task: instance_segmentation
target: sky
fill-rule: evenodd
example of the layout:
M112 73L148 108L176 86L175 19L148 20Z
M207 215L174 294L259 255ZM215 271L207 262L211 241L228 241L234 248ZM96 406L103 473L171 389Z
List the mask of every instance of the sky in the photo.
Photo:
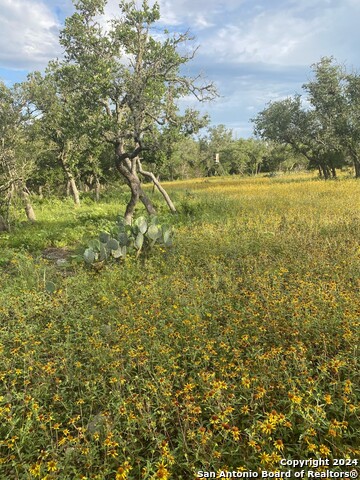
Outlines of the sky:
M199 46L197 54L189 67L189 72L193 75L200 73L216 84L220 97L208 105L200 105L189 99L189 105L209 114L213 125L223 124L233 130L235 138L253 136L253 127L250 119L266 107L268 102L282 99L302 92L301 86L311 78L311 65L324 56L333 56L337 62L357 71L360 66L360 0L160 0L161 25L171 31L182 32L189 30L195 37L194 44ZM35 70L44 70L49 60L62 56L62 50L58 42L58 36L66 18L75 11L71 0L0 0L0 78L8 85L25 79L28 73ZM106 14L109 18L119 13L118 0L108 0Z

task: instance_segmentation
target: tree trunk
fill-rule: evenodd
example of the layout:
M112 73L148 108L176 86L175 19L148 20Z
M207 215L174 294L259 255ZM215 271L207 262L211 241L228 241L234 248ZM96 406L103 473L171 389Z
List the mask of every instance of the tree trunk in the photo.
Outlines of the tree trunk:
M32 223L36 221L36 217L30 200L30 196L28 192L27 191L26 187L22 187L21 190L21 197L22 197L25 208L25 212L28 220Z
M74 178L72 176L69 180L70 185L73 196L74 202L76 206L80 206L80 198L78 189Z
M324 163L320 163L320 167L322 171L323 177L326 181L327 180L330 178L330 171L328 166Z
M357 157L353 156L353 161L355 172L355 178L360 178L360 161Z
M156 212L155 208L153 207L152 203L141 189L141 183L137 175L129 169L127 165L126 165L120 161L116 163L116 167L119 172L124 178L131 191L131 197L129 202L126 208L125 217L125 221L127 224L131 224L136 205L140 198L149 214L155 214Z
M98 202L99 202L100 198L100 194L101 186L99 179L97 175L95 175L95 201Z
M68 196L69 186L70 186L74 201L74 202L76 206L80 206L80 198L78 189L74 178L70 168L67 162L67 154L65 150L63 150L59 156L59 158L60 162L65 174L68 181L67 194Z
M0 213L0 232L7 231L8 231L9 228L7 223L3 216Z
M145 207L149 215L156 215L156 210L151 201L144 192L140 186L140 193L139 198Z
M115 165L118 171L124 178L131 191L131 197L125 212L125 223L131 224L136 205L139 200L143 203L149 215L156 215L156 210L151 201L142 190L141 183L136 171L137 164L136 159L131 160L123 151L121 143L117 143L115 146Z
M144 171L141 164L140 159L136 159L139 167L139 172L146 177L152 180L153 183L159 191L163 196L169 208L172 213L176 213L176 209L169 196L165 189L163 188L155 176L152 172Z

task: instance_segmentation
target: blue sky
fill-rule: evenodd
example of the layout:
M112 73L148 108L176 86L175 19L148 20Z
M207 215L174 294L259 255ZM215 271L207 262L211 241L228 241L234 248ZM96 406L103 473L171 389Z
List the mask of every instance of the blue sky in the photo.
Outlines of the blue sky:
M265 107L267 102L280 99L301 91L301 86L311 76L310 65L324 56L333 56L341 63L358 70L360 66L360 0L159 0L163 25L172 30L182 32L189 29L195 36L200 48L189 69L191 73L203 72L205 76L215 82L221 97L214 102L200 108L210 114L213 124L224 124L233 130L236 137L249 137L252 133L252 126L249 120ZM28 71L44 69L49 60L62 55L58 43L58 34L63 24L64 18L73 12L72 0L0 0L0 78L9 84L25 79ZM118 0L109 0L106 12L110 18L118 12ZM190 102L191 106L196 106L195 102Z

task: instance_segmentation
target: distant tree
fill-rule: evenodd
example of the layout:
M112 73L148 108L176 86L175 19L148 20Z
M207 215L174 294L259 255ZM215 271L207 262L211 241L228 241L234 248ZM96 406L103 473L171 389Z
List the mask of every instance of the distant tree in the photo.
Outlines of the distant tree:
M180 73L180 68L194 57L196 49L189 50L188 45L192 39L188 33L171 35L165 31L161 36L157 30L153 35L152 29L160 18L159 7L156 2L151 8L146 0L137 8L134 1L120 1L120 16L107 24L106 28L102 27L98 19L104 12L105 0L80 0L75 3L76 11L66 22L60 37L60 41L65 50L65 59L61 67L61 81L70 85L82 96L82 108L94 110L103 138L114 147L116 168L131 190L131 198L125 211L125 220L130 223L138 200L142 201L150 214L155 212L154 206L142 189L139 174L144 178L151 180L161 192L171 210L175 212L175 206L152 172L142 169L141 157L144 153L158 148L156 130L171 125L186 125L194 131L197 127L198 116L191 111L186 111L183 115L179 115L177 101L188 95L194 95L200 102L212 98L216 95L214 86L210 83L203 83L200 77L190 78Z
M12 88L8 88L3 82L0 82L0 229L4 229L8 227L8 214L11 201L18 195L22 200L28 220L32 222L36 220L26 183L31 176L35 167L33 159L31 155L31 146L27 146L27 135L31 127L27 98L24 94L24 90L21 84L16 84Z
M360 119L359 115L360 99L360 76L354 72L348 73L344 66L338 64L333 57L324 57L312 66L314 76L312 80L302 86L308 94L308 99L321 126L321 137L324 144L331 147L332 151L328 159L331 170L344 164L347 156L352 160L356 178L360 178Z
M304 155L308 161L319 169L319 173L326 179L331 177L331 170L334 175L334 169L330 169L328 161L334 151L333 144L327 144L322 136L323 132L322 126L314 110L306 110L302 108L300 95L294 97L290 97L284 100L272 102L261 112L253 120L255 127L255 134L265 140L270 140L281 144L288 145L298 154Z
M288 172L299 169L306 169L309 163L307 159L300 153L296 153L289 145L285 144L279 144L275 142L268 141L266 144L266 153L264 158L262 171L273 172L281 171Z
M332 57L324 57L319 62L312 65L313 78L307 83L303 87L307 95L306 100L307 108L302 104L300 95L280 101L270 103L253 121L255 126L255 133L261 138L285 145L290 145L295 152L308 158L310 167L317 167L323 178L336 177L336 169L346 164L348 157L352 160L356 177L360 178L360 119L359 115L360 99L360 77L354 73L347 73L344 67L336 63Z
M79 169L79 162L81 155L86 149L90 141L90 136L86 133L84 111L79 108L79 96L68 86L58 81L60 71L57 62L51 62L44 76L37 72L32 73L28 78L27 87L32 104L36 113L37 133L47 145L52 156L61 166L71 190L75 204L80 206L80 196L78 186L76 182L76 175Z
M215 156L217 153L223 170L227 171L228 164L231 156L231 147L233 139L233 131L222 124L218 125L209 127L206 134L201 137L199 141L200 145L200 149L201 161L205 175L211 176L217 173L215 161Z
M355 171L355 177L360 179L360 75L354 73L346 75L345 96L345 110L347 113L343 115L338 125L338 130L341 145L345 148L353 163Z
M152 132L152 138L151 142L157 146L153 149L145 150L142 155L145 163L152 169L157 178L164 180L174 180L203 174L199 165L199 148L198 144L194 138L193 133L208 125L208 116L203 116L196 119L194 114L192 125L180 124L169 124L162 128Z

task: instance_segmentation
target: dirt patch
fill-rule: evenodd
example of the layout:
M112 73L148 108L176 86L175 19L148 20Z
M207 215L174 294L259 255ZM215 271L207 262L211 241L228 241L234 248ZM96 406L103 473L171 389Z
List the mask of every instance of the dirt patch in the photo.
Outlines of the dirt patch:
M42 257L48 260L52 261L57 264L60 264L65 262L75 253L65 248L50 247L45 249L42 253Z

